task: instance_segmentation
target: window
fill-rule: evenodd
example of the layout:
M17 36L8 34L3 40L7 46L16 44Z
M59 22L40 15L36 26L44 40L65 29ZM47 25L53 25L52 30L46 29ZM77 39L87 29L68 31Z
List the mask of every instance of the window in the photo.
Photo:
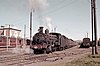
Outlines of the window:
M2 39L0 37L0 42L2 42Z

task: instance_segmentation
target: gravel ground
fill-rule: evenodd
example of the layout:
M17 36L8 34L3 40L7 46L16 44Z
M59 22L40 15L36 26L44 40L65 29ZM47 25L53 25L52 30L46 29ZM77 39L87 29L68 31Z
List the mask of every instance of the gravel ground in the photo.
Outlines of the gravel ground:
M60 53L60 54L65 54L65 56L60 56L59 58L50 58L50 59L48 59L49 61L44 61L44 62L37 62L37 63L29 64L28 66L33 66L34 65L34 66L49 66L49 65L52 66L52 65L56 65L56 64L62 64L66 62L70 62L74 60L76 60L83 57L85 57L86 55L91 54L91 48L84 49L84 48L78 48L78 46L69 49L66 49L66 50L62 51L59 52L59 51L58 52L55 52L51 54L52 55L56 53L58 54ZM55 61L52 61L52 60L55 60ZM25 66L27 66L26 64ZM50 55L50 54L49 54ZM55 59L56 59L56 60ZM63 65L62 66L63 66Z
M88 55L91 54L91 50L93 49L89 48L85 48L87 49L83 48L79 48L79 46L74 46L76 47L72 47L72 48L61 51L54 52L49 54L42 54L38 55L30 54L19 54L11 53L11 51L9 52L10 51L7 52L4 48L4 52L3 49L0 53L0 66L46 66L58 64L62 64L67 62L71 62L71 61L79 59ZM100 47L98 47L98 51L100 51Z

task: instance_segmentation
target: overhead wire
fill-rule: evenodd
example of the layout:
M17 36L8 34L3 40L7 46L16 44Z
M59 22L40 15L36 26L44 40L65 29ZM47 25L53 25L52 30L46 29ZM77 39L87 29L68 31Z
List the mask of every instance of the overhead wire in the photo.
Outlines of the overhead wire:
M74 3L75 3L79 0L75 1L77 0L71 0L73 1L67 4L65 4L57 8L56 8L53 10L46 13L43 14L48 14L53 13L62 9L73 4Z
M76 1L76 0L72 0L73 1L67 4L63 5L62 4L65 3L65 1L67 1L67 0L62 0L62 1L60 1L59 3L56 4L54 6L56 7L60 4L60 6L59 7L45 13L43 13L43 16L44 14L50 14L60 10L68 6L73 4L73 3L76 3L78 0ZM90 1L89 0L87 0L90 3ZM24 18L28 18L28 16ZM17 20L18 21L22 19ZM27 20L29 20L27 19ZM61 3L61 4L60 3ZM54 7L53 7L54 8ZM24 20L25 20L25 19Z
M68 0L62 0L58 2L51 6L54 6L59 5L59 4L64 2Z
M56 11L60 9L63 9L64 7L66 7L78 1L78 0L76 1L76 0L71 0L69 1L70 3L66 4L66 1L68 1L68 0L63 0L58 3L57 4L53 5L54 7L52 8L51 12L49 9L47 13L44 13L45 14L51 13ZM72 1L71 3L70 1ZM65 4L64 3L65 3ZM63 5L64 4L64 5ZM58 6L59 6L59 7ZM58 8L57 8L58 7ZM50 8L49 8L50 9ZM54 9L55 8L55 9Z
M55 9L53 9L54 7L52 8L53 10L49 11L45 13L43 13L44 16L45 14L50 14L60 10L70 5L72 5L73 3L76 3L78 0L76 1L76 0L71 0L71 2L69 1L70 3L68 3L66 4L66 2L67 0L60 1L59 3L55 4ZM26 18L28 18L29 16L25 17L24 21L26 21ZM17 20L17 22L21 20L23 21L23 19L19 19L19 20ZM58 5L59 5L59 8ZM35 15L34 15L35 18ZM38 16L36 17L37 18ZM61 3L61 4L60 3ZM64 3L65 3L65 4ZM60 4L60 5L59 4ZM64 4L64 5L63 5ZM57 7L58 7L58 8ZM28 19L27 20L28 20Z
M59 1L59 2L52 5L50 5L55 7L48 7L47 10L49 11L44 10L44 12L42 11L40 11L38 12L37 10L38 14L40 14L39 12L42 12L41 15L44 13L48 12L52 11L53 10L59 6L61 6L68 0L63 0ZM51 1L52 1L53 0L51 0ZM45 11L46 11L47 12L45 12Z
M90 0L86 0L90 3L91 4Z
M24 18L21 18L21 19L17 19L16 22L19 22L21 20L21 21L25 21L29 19L26 19L26 18L28 18L29 16L26 16L25 19ZM58 6L61 3L65 2L66 0L61 0L61 1L51 6ZM10 22L15 22L15 21L10 21ZM36 14L34 14L34 17ZM39 16L38 17L39 17ZM23 19L24 19L24 20Z
M51 6L59 6L57 5L61 4L60 5L67 1L68 0L64 0L60 1L57 3ZM48 9L53 8L51 7Z

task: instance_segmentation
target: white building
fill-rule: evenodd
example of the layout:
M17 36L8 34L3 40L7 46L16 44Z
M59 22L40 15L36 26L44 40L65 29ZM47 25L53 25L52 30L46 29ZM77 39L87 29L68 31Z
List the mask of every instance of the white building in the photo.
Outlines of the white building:
M7 25L5 26L1 26L0 29L0 35L12 37L16 37L20 38L21 36L21 30L13 26Z

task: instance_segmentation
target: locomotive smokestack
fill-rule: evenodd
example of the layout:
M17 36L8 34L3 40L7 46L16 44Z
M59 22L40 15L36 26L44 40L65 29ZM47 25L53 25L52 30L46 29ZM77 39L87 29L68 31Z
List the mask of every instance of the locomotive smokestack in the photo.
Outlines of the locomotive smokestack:
M43 27L39 27L38 31L40 32L38 33L43 33Z
M49 35L49 30L47 28L45 31L45 34Z

